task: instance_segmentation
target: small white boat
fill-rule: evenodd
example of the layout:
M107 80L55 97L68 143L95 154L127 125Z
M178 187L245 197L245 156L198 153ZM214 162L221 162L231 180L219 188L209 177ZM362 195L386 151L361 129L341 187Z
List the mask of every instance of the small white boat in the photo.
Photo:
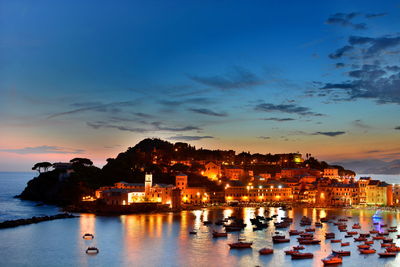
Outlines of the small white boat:
M86 249L86 253L89 254L97 254L99 253L99 249L95 247L89 247Z

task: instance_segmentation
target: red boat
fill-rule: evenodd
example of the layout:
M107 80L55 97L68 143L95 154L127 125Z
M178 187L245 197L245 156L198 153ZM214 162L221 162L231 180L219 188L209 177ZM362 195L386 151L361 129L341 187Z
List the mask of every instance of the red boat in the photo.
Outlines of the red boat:
M335 233L325 233L325 239L328 239L335 238Z
M231 247L229 248L251 248L251 247L253 243L251 242L235 242L237 243L233 243L227 244Z
M344 242L346 243L341 243L342 248L344 246L349 246L351 244L348 242Z
M376 253L376 250L374 249L364 249L359 251L361 252L359 253L364 254L372 254Z
M393 242L393 239L386 238L381 241L384 243L389 243Z
M302 245L309 245L320 244L321 241L319 240L313 239L311 240L303 240L298 242Z
M342 256L349 256L351 255L351 251L342 251L344 250L337 251L333 251L335 250L331 251L335 254Z
M397 235L397 238L400 238L400 235Z
M372 240L370 241L365 241L364 244L369 245L374 244L374 241Z
M371 234L376 234L380 232L376 230L372 230L368 232Z
M259 250L259 254L262 255L274 254L273 253L273 249L267 248L263 248Z
M308 232L315 232L315 228L306 228L305 231Z
M300 237L313 237L313 234L311 233L304 233L300 234Z
M358 245L358 247L357 245L358 249L369 249L370 247L370 245Z
M400 252L400 247L393 246L391 247L386 248L386 252Z
M355 231L351 231L346 233L349 235L356 235L359 233Z
M273 239L273 243L285 243L290 242L290 239L282 238L284 239L280 238L278 239Z
M296 230L290 230L289 233L290 236L298 235L304 232L300 232Z
M372 238L374 239L372 240L382 240L386 238L383 236L376 236Z
M361 229L361 226L357 224L356 224L352 226L352 229Z
M322 259L323 264L326 265L337 264L341 264L342 262L342 257L338 255L333 254L329 256L324 259Z
M395 246L395 243L381 243L381 247L383 248L384 247L391 247Z
M306 259L313 258L313 254L311 253L295 253L291 255L292 260L295 259Z
M397 254L393 252L386 252L382 253L378 253L379 257L385 258L388 257L396 257Z
M388 232L397 232L397 229L389 229Z
M341 239L335 239L331 240L331 243L340 243L341 241Z
M213 232L212 234L214 238L221 237L227 237L227 233L225 232Z
M302 250L306 248L303 246L295 246L294 245L293 250Z

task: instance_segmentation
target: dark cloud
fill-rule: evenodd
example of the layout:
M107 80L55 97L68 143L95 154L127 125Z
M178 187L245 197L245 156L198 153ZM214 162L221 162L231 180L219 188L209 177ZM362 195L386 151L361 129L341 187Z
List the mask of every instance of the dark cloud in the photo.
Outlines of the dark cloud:
M362 53L364 58L368 58L379 55L385 52L391 52L386 49L397 47L400 45L400 36L386 36L374 38L369 37L355 36L350 36L348 40L349 44L353 46L362 46Z
M260 120L264 120L269 121L284 122L289 121L293 121L296 119L290 118L281 118L271 117L269 118L264 118Z
M367 27L365 23L353 23L352 20L356 17L360 15L360 13L353 12L351 13L337 13L330 16L326 21L327 24L331 24L338 25L346 27L350 27L357 30L363 30L367 29Z
M304 116L323 116L323 114L312 112L309 107L304 107L293 104L280 104L276 105L271 103L263 103L256 105L254 109L258 111L269 112L280 112L287 113L296 114Z
M271 137L267 136L260 136L256 138L267 140L267 139L271 139Z
M343 47L338 49L333 53L329 54L329 57L332 59L336 59L340 58L348 52L352 50L353 50L353 46L352 46L347 45Z
M375 99L379 104L390 103L395 103L400 104L400 71L396 73L388 75L382 66L378 65L364 65L359 69L355 70L348 73L349 77L353 79L342 83L327 83L321 88L329 91L333 89L338 89L343 91L345 97L341 100L354 100L360 98L364 98Z
M345 64L343 63L336 63L335 66L337 68L341 68L345 67Z
M0 151L5 152L9 152L19 154L81 154L85 152L84 150L80 149L70 149L56 146L52 146L42 145L44 146L30 147L19 148L7 149L0 149Z
M159 101L159 103L165 106L172 107L176 107L181 106L185 104L193 104L204 105L211 104L215 102L213 99L209 98L197 97L199 98L190 98L175 100L163 100Z
M397 130L400 130L400 126L398 126L393 129Z
M228 115L225 113L221 113L213 111L209 109L203 108L189 108L188 110L193 112L196 113L206 115L220 117L225 117Z
M200 84L225 90L228 89L247 88L256 86L265 83L258 76L251 72L245 69L239 67L235 67L231 72L224 75L205 76L187 75L190 79Z
M347 132L341 131L334 131L330 132L316 132L311 135L323 135L331 137L333 137L345 134Z
M147 114L140 112L133 112L132 114L138 117L145 118L152 118L155 116L148 114Z
M189 141L193 141L205 139L212 139L215 137L211 136L190 136L176 135L178 136L173 136L166 139L172 140L176 140Z
M372 13L368 14L365 14L365 18L371 19L372 18L382 17L388 15L388 13Z
M97 122L91 123L93 122L87 122L87 125L92 128L94 129L107 128L113 129L117 129L121 131L125 131L139 133L144 133L149 131L148 129L142 128L136 128L118 125L115 125L102 122Z
M398 72L400 71L400 67L395 65L391 65L393 66L387 66L384 68L388 71L393 72Z

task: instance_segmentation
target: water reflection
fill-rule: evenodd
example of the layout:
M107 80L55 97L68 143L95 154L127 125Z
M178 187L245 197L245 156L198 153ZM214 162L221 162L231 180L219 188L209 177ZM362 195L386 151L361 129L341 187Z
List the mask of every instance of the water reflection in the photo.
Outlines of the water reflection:
M202 209L177 213L128 215L116 217L105 217L83 214L77 219L60 220L0 231L0 266L30 265L33 255L40 255L45 250L47 257L36 257L33 266L55 266L61 258L63 265L70 266L255 266L322 266L321 259L327 256L333 250L341 249L340 244L332 244L324 238L324 232L335 232L338 239L350 241L352 245L344 248L351 251L352 256L343 258L343 266L356 266L362 264L367 260L370 266L400 266L400 255L394 259L380 259L377 254L365 256L360 255L353 241L345 238L332 223L324 223L322 227L316 227L315 237L322 240L321 245L309 246L304 251L314 253L314 259L294 261L288 256L284 255L284 251L297 244L297 236L290 237L291 243L272 244L272 236L276 230L274 226L274 221L281 221L282 217L290 217L295 220L289 229L305 230L299 223L302 216L313 218L314 222L324 217L351 217L347 223L349 230L354 223L360 223L362 229L357 231L366 232L372 229L383 231L387 229L380 225L384 223L390 226L397 226L400 218L400 213L381 212L381 218L373 218L374 211L365 209L353 210L319 209L295 209L287 211L276 208L243 208L231 207L224 209ZM223 231L223 227L213 224L208 226L202 223L206 220L216 221L231 216L243 218L247 226L242 232L231 233L225 238L212 239L212 230ZM256 216L269 216L278 214L265 230L253 231L250 220ZM249 241L253 241L253 249L230 250L228 243L237 241L239 237L244 237ZM96 245L101 251L98 255L90 257L83 252L90 245ZM258 255L258 250L264 247L274 247L274 254L262 256ZM95 239L90 241L81 239L86 232L95 234ZM21 256L13 258L14 252L28 246L29 249L22 250ZM389 233L399 247L400 242L396 237L396 233ZM380 242L375 242L374 246L380 253ZM197 235L188 234L193 229L197 229ZM287 229L278 229L287 235ZM30 254L23 254L28 250Z

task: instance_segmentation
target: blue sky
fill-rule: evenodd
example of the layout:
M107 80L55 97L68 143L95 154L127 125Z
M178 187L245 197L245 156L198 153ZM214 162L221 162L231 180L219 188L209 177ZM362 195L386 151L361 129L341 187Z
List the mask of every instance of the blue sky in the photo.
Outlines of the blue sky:
M399 138L400 70L399 60L400 46L399 21L400 3L396 1L272 1L145 1L36 1L0 1L0 121L1 125L0 156L0 170L25 170L38 160L63 161L79 155L91 158L99 165L145 137L157 137L173 141L187 141L199 147L230 149L263 153L306 152L328 161L373 158L388 160L400 158Z

